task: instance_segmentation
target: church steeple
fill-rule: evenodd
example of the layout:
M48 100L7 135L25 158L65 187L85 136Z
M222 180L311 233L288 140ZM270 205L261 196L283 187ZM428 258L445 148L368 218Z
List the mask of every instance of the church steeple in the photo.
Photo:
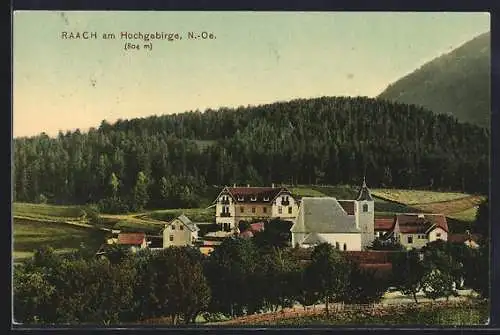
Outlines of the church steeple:
M366 184L366 178L364 175L363 182L363 183L360 189L356 200L359 201L373 201L373 199L369 190Z

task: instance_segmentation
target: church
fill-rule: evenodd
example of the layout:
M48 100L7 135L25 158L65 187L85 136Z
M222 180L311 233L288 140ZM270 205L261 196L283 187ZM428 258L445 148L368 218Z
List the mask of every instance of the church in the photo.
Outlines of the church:
M292 241L292 247L297 245L300 247L309 248L321 243L330 243L338 249L345 251L357 251L366 250L371 244L375 238L374 225L374 201L364 179L356 200L338 200L333 197L303 197L300 204L297 216L291 229Z

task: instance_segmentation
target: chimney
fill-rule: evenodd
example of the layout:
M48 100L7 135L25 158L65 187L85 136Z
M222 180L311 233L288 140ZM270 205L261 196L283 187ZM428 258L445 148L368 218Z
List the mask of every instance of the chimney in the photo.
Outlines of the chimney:
M233 188L236 188L236 184L233 184Z
M272 184L272 188L275 188L275 184L273 182Z
M247 184L247 187L250 187L250 184Z

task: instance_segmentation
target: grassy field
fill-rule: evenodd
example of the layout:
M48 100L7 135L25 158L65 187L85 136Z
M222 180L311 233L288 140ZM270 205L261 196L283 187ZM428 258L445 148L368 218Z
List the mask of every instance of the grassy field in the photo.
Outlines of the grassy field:
M453 213L449 215L450 218L465 222L472 222L474 221L476 217L477 209L476 207L472 207L460 212Z
M374 189L370 191L374 196L391 201L402 203L406 205L426 204L460 199L465 198L470 195L462 193L443 192L427 191L413 190L391 189Z
M291 193L300 198L305 197L325 197L326 195L318 190L307 187L302 187L298 186L300 187L295 187L290 189Z
M357 188L347 185L339 185L335 186L313 186L310 188L326 195L327 196L334 197L341 200L343 199L348 200L355 199L358 194Z
M14 260L19 260L25 258L30 257L35 250L43 246L49 246L53 248L58 252L63 252L77 249L82 243L92 248L98 248L104 241L104 233L100 231L92 229L73 226L68 224L55 222L51 223L32 220L14 218L13 231L13 254Z
M49 219L57 221L63 221L78 220L84 213L80 206L67 206L53 205L43 204L21 203L14 203L12 208L14 216L19 216L33 218Z
M182 214L186 215L190 219L195 222L213 222L215 219L215 208L189 208L187 209L170 209L153 211L138 217L142 217L146 219L150 218L156 220L169 221L178 216Z

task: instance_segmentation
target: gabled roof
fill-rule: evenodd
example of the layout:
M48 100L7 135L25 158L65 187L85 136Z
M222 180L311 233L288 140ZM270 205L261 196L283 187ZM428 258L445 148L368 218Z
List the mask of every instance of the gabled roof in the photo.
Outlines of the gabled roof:
M342 207L348 215L354 215L355 213L355 201L353 200L337 200L338 202Z
M373 201L373 199L369 190L366 184L366 180L364 178L363 183L356 199L358 201Z
M118 236L118 244L127 245L141 245L146 237L146 233L120 233Z
M449 234L447 238L448 243L449 242L456 243L464 243L468 241L471 241L475 242L479 241L481 236L478 234Z
M166 224L162 230L170 225L176 220L178 220L191 231L194 232L199 231L199 229L197 225L191 221L188 217L183 214L181 214L181 215L175 218Z
M395 221L394 222L394 218L376 218L374 223L374 227L375 231L389 231L393 229Z
M283 187L225 187L217 197L214 201L214 204L219 199L220 195L227 193L232 198L235 203L272 203L277 196L282 192L286 192L293 196L289 190ZM252 202L252 198L255 199Z
M361 232L356 227L354 216L349 216L336 199L332 197L303 197L302 200L297 218L291 230L293 232L330 233L354 233Z
M447 221L445 216L441 214L397 214L396 219L401 233L428 233L436 228L440 228L447 232L448 232L448 228Z

